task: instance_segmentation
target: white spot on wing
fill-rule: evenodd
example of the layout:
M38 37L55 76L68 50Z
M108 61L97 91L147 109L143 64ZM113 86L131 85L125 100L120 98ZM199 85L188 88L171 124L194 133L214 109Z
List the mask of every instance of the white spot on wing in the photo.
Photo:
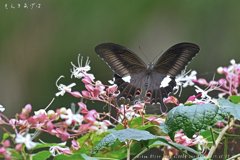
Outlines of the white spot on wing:
M131 77L130 75L126 76L121 78L126 82L130 83Z
M170 83L172 79L171 79L169 75L167 75L162 81L160 87L160 88L164 88L168 86L169 85L169 81Z

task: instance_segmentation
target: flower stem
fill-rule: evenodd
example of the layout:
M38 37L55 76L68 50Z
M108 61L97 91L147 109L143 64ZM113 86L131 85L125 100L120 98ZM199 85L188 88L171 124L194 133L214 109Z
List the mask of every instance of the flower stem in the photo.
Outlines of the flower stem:
M216 146L215 139L213 132L213 130L211 126L210 130L213 143L214 146Z
M127 140L127 160L130 160L130 148L131 144L130 140Z
M225 138L224 145L224 160L226 160L227 153L228 143L228 138Z

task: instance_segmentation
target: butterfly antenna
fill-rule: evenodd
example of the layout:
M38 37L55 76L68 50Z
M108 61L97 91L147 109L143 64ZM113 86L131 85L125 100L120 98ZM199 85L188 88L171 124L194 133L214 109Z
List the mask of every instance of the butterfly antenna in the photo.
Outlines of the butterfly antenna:
M140 50L144 56L148 61L150 63L149 59L148 59L141 49L140 45L139 48Z
M163 50L152 60L154 61L158 56L162 54Z

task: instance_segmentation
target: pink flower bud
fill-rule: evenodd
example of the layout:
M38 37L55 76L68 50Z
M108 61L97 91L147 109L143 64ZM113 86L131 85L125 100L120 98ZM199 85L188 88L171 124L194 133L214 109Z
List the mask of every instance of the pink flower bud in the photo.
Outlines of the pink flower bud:
M11 155L6 155L4 159L5 160L11 160L11 158L12 160Z
M20 119L23 120L27 119L27 115L26 114L22 114L22 112L19 116Z
M210 87L211 86L215 86L219 84L218 83L217 81L213 81L213 80L209 82Z
M3 146L6 148L8 148L10 145L10 141L8 140L6 140L3 142Z
M190 96L187 101L187 102L191 102L195 101L196 98L202 95L202 93L201 93L196 96Z
M32 108L33 107L29 104L27 104L22 111L22 114L29 114L31 112Z
M35 116L29 117L28 120L29 123L34 124L38 123L38 120L36 114Z
M68 140L70 137L69 133L65 131L64 131L61 136L61 140L64 142Z
M70 151L69 147L64 148L62 147L57 146L56 148L60 151L67 155L69 155L74 154Z
M227 67L223 67L222 69L222 73L226 75L228 74L228 68Z
M103 120L103 122L107 127L112 125L112 123L108 120Z
M141 104L138 103L133 106L136 110L140 110L144 108L143 107Z
M71 95L77 98L81 98L83 96L77 91L75 91L71 92L66 90L66 92L70 93Z
M219 122L219 123L215 125L218 127L222 127L222 128L226 126L221 122Z
M4 147L0 147L0 155L5 155L6 149Z
M81 110L81 112L79 112L83 115L85 115L90 111L86 110Z
M84 90L83 92L82 90L82 93L83 97L87 99L91 98L91 96L89 92Z
M89 111L88 114L84 116L85 121L89 122L90 123L94 123L92 122L96 121L96 117L95 119L94 116L90 114L89 115Z
M73 150L77 150L81 147L79 147L79 143L75 140L72 140L72 145L71 145L73 149Z
M193 102L196 98L196 96L190 96L187 101L189 101Z
M83 83L86 84L91 84L92 80L87 76L85 76L82 80Z
M82 102L79 102L78 105L81 109L82 110L87 110L86 104Z
M79 127L78 131L80 134L85 133L89 130L90 124L88 123L86 124L79 125L81 126Z
M15 147L15 148L17 151L21 151L22 149L22 144L17 144Z
M38 121L41 123L45 121L47 117L47 115L43 114L38 114L37 117Z
M177 105L178 107L179 103L178 105L178 99L177 98L173 96L170 96L163 101L166 103L173 103Z
M101 89L97 89L95 88L92 93L93 98L94 97L98 97L101 91L99 90Z
M86 84L85 87L88 91L92 92L94 89L93 85L89 84Z
M51 132L53 128L54 128L52 123L49 121L46 126L48 131Z
M218 79L220 80L218 81L221 86L223 87L227 87L226 83L227 85L227 81L225 79L221 78L222 79Z
M93 116L94 118L99 119L99 115L96 110L90 110L88 114Z

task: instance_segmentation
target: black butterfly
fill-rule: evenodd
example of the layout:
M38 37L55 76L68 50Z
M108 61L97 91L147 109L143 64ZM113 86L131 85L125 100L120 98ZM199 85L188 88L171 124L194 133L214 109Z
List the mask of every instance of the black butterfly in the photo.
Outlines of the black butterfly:
M181 72L198 52L200 49L198 45L190 43L180 43L173 46L163 53L160 57L155 64L151 63L147 66L143 61L143 60L130 50L120 45L112 43L102 43L95 47L95 51L109 66L114 72L115 84L117 84L120 93L117 98L118 99L122 97L127 98L134 100L135 96L140 94L142 90L142 87L145 83L146 90L146 94L150 99L150 103L160 103L160 109L164 114L167 110L167 108L163 102L163 98L167 98L169 93L173 91L173 89L176 85L175 76L181 73Z

